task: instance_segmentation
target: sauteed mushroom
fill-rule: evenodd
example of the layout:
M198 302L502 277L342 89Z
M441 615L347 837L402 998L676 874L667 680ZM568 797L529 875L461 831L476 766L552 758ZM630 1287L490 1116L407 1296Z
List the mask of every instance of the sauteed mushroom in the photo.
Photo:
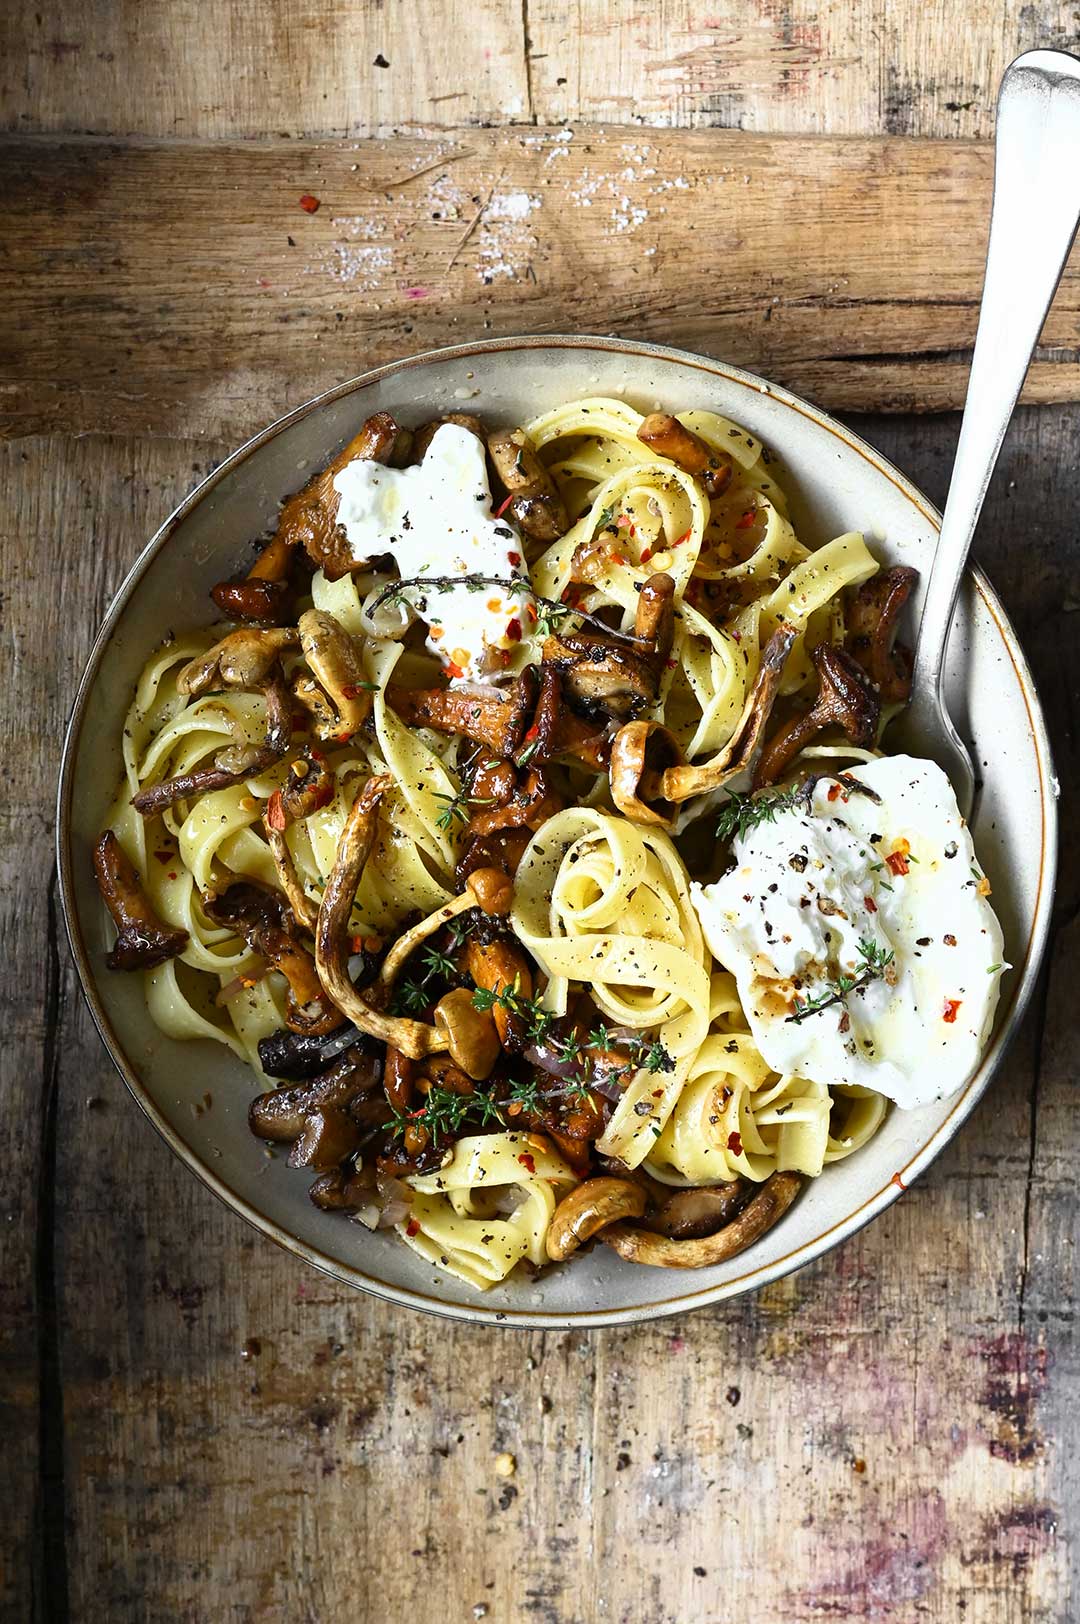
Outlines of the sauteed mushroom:
M359 567L336 523L339 498L333 480L351 461L363 460L387 463L396 459L403 442L403 432L389 413L379 412L368 418L352 441L300 491L286 501L282 507L274 540L291 553L301 544L315 565L321 569L328 580L335 580Z
M918 579L918 572L906 566L894 566L865 581L852 595L848 608L846 647L878 689L886 703L906 703L910 695L912 664L912 651L894 642L898 619Z
M794 1172L774 1172L735 1218L711 1235L694 1239L679 1239L652 1233L648 1230L620 1222L604 1229L600 1238L627 1261L661 1267L694 1268L711 1266L733 1257L757 1240L778 1221L794 1200L801 1187L802 1177Z
M318 911L317 904L308 895L299 877L286 837L286 831L290 824L305 818L329 803L334 793L335 776L322 757L309 752L293 761L286 784L270 796L262 821L281 885L296 919L305 929L314 934Z
M182 668L175 679L178 692L194 697L223 688L258 691L278 664L283 652L300 647L300 633L293 628L283 627L263 628L241 627L226 635L203 654L195 657Z
M371 710L371 684L367 681L360 656L359 645L334 616L320 609L310 609L299 618L299 634L305 657L316 679L333 704L336 714L331 722L316 722L316 730L323 738L332 737L341 742L350 737L361 727Z
M411 450L411 462L418 463L422 461L438 429L447 424L453 424L465 428L483 443L485 435L483 424L475 415L466 413L448 413L423 423L414 433Z
M398 937L387 954L380 969L377 982L380 1002L387 1001L402 967L421 943L460 914L478 906L484 907L481 897L492 894L493 888L505 883L505 877L500 872L477 869L470 873L462 893L423 918Z
M351 1047L330 1068L304 1085L273 1090L259 1096L250 1103L248 1116L251 1130L257 1137L278 1142L293 1141L303 1131L306 1120L316 1113L331 1108L346 1108L353 1100L374 1090L383 1076L380 1060Z
M503 829L518 828L538 829L549 818L562 808L563 801L549 786L544 768L528 771L523 783L515 790L509 801L502 805L475 810L470 816L467 827L469 835L487 835Z
M554 1261L563 1261L607 1226L622 1220L641 1216L645 1211L646 1193L639 1185L629 1180L610 1177L595 1177L578 1184L557 1205L550 1221L546 1239L547 1254Z
M620 811L638 821L671 827L676 806L689 798L715 790L749 767L776 695L785 662L796 637L796 629L782 622L762 652L761 666L729 744L709 762L698 766L684 763L678 742L667 729L653 722L634 722L620 729L612 745L610 775L612 797Z
M362 1176L339 1167L322 1174L313 1181L309 1189L309 1197L312 1203L324 1211L354 1212L370 1204L372 1191Z
M530 721L536 701L538 684L535 668L526 668L506 692L493 688L407 689L391 683L386 690L387 701L406 725L432 728L438 732L462 735L484 745L497 756L508 757L519 747Z
M344 1023L331 1033L324 1035L297 1033L284 1028L259 1040L258 1047L260 1065L269 1076L291 1081L299 1081L321 1075L329 1064L347 1049L355 1047L358 1053L366 1053L368 1045L374 1046L371 1040L350 1023Z
M444 1034L431 1025L402 1017L391 1017L374 1008L353 986L346 969L346 941L350 912L362 871L376 839L378 804L393 782L387 775L370 779L358 791L340 840L334 866L328 878L318 916L316 932L316 965L320 979L329 997L358 1028L417 1059L448 1047Z
M849 653L831 644L823 644L814 649L811 656L819 677L819 694L810 710L795 716L781 727L763 749L754 774L754 788L773 783L782 776L797 753L821 731L832 726L840 727L852 745L863 747L874 744L880 715L880 699L863 669Z
M488 437L488 449L497 473L510 497L510 513L524 533L537 542L549 544L564 535L569 527L569 521L564 504L549 473L523 429L501 430Z
M638 438L653 451L672 460L683 470L700 479L710 497L721 495L730 483L733 472L733 460L725 454L711 450L706 443L688 429L673 415L658 412L647 416L638 430Z
M204 899L204 909L214 921L228 926L244 936L252 950L265 958L270 966L284 975L290 986L286 1010L286 1025L294 1032L315 1036L324 1035L341 1027L343 1019L340 1012L326 996L320 983L313 958L283 927L284 898L252 882L237 882L217 897Z
M499 1035L491 1013L479 1010L474 1006L472 994L467 988L456 988L439 1000L434 1013L435 1027L445 1040L442 1046L448 1050L453 1061L470 1078L481 1080L489 1076L499 1057L501 1050Z
M109 830L98 840L93 853L95 874L99 890L117 928L117 938L106 959L107 967L113 970L131 970L152 968L181 953L188 944L188 931L169 927L160 920L143 890L138 873L128 858L114 832Z
M714 1186L667 1189L661 1197L655 1189L642 1223L645 1228L674 1239L689 1239L709 1236L729 1223L746 1203L749 1193L746 1183L741 1178Z
M467 945L467 963L469 973L477 987L497 993L500 989L515 990L523 998L531 998L533 985L531 970L523 951L513 942L501 936L487 943L471 935ZM519 1018L497 1004L492 1011L499 1041L505 1049L520 1049L524 1039L523 1024Z
M641 584L635 619L635 627L632 641L591 632L566 632L546 638L543 650L544 662L561 673L563 688L570 702L589 715L603 715L626 721L656 701L661 671L670 651L674 626L674 580L663 572L656 572Z

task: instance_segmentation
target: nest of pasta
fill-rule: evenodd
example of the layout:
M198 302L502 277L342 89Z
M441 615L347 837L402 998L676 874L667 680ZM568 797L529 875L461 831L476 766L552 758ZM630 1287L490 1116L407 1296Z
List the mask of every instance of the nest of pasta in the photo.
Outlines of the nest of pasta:
M95 857L101 889L119 930L110 966L144 974L150 1015L169 1037L219 1043L249 1064L262 1089L250 1108L252 1131L309 1174L315 1204L396 1233L433 1264L480 1288L563 1259L599 1238L630 1261L680 1267L717 1263L755 1241L826 1164L853 1153L879 1126L881 1097L772 1073L756 1048L731 975L713 960L690 896L690 881L718 874L726 853L715 819L730 795L799 776L807 749L863 756L875 747L884 713L906 697L907 660L893 639L910 572L881 573L858 533L810 549L795 535L768 451L739 426L702 410L644 418L622 401L577 400L510 431L454 415L409 431L381 412L294 497L246 570L211 588L227 624L166 641L144 668L123 732L124 780ZM406 491L417 469L435 469L440 444L468 460L484 522L506 539L505 566L476 569L431 545L425 566L406 576L390 551L358 557L340 508L344 471L369 463ZM450 634L468 593L502 631L461 651Z

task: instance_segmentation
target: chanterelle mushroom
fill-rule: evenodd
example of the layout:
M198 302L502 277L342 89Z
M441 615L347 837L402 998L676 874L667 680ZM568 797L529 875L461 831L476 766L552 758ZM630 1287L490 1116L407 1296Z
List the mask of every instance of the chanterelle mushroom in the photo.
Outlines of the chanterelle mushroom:
M898 619L918 579L918 572L906 566L894 566L865 581L852 595L847 614L846 647L877 687L883 700L888 703L905 703L910 695L912 655L910 650L894 641Z
M603 715L619 720L631 719L656 701L662 671L672 645L674 582L670 576L658 571L646 579L640 588L633 637L571 630L547 637L543 647L543 662L561 674L563 691L570 703L588 715Z
M148 969L160 964L182 952L189 940L187 931L170 927L160 920L142 889L138 874L112 831L106 831L94 848L94 869L99 890L117 928L116 942L106 958L107 967L113 970Z
M335 580L357 569L357 563L336 522L339 498L333 482L338 474L355 459L387 463L398 460L404 433L389 413L379 411L367 419L353 440L299 492L287 500L281 509L275 538L291 551L301 544L315 565L321 569L328 580Z
M767 743L758 761L753 780L755 789L770 784L781 777L798 752L820 732L829 727L839 727L854 746L865 747L874 744L880 713L880 698L863 669L846 651L830 644L820 644L811 656L819 677L819 692L811 709L790 719Z

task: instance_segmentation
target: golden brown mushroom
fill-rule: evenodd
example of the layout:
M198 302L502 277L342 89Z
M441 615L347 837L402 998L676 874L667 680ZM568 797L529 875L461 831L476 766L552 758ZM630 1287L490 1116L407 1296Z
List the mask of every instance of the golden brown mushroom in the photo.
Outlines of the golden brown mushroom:
M388 1001L398 975L408 959L422 942L462 913L478 906L483 907L481 896L493 894L495 886L505 883L505 877L496 871L476 869L468 875L463 892L420 920L397 938L384 959L377 980L379 1002Z
M865 581L852 595L847 610L846 647L879 690L883 700L888 703L906 703L910 695L912 655L910 650L894 642L897 621L918 579L918 572L909 567L894 566Z
M193 697L224 688L258 691L277 665L283 652L300 647L299 631L286 627L260 628L243 626L226 635L203 654L195 657L182 668L176 678L177 691Z
M634 632L631 638L588 631L568 631L546 638L543 649L543 663L561 674L563 691L570 703L589 716L605 716L625 721L655 702L664 665L670 652L674 628L674 580L658 570L640 585Z
M340 839L334 865L327 880L316 926L316 964L319 977L328 996L358 1028L416 1059L448 1047L444 1034L433 1026L403 1017L392 1017L373 1007L355 988L347 972L347 942L350 912L363 869L376 839L378 805L393 782L387 775L368 779L358 791Z
M865 672L849 653L831 644L823 644L814 649L811 656L819 677L819 692L811 709L793 717L767 742L756 767L753 781L755 789L773 783L782 776L798 752L820 732L829 727L839 727L854 746L865 747L874 744L880 715L880 699Z
M501 1044L492 1013L476 1009L471 991L458 987L441 998L434 1012L435 1027L445 1040L442 1046L448 1050L452 1060L470 1078L481 1080L489 1076L501 1054Z
M533 983L529 963L520 947L506 938L498 937L489 942L484 942L474 935L469 938L466 951L468 971L477 987L495 993L501 990L513 991L525 999L532 997ZM524 1029L521 1019L498 1004L492 1010L499 1041L504 1048L517 1049L523 1045Z
M182 952L189 940L187 931L170 927L162 922L143 891L138 873L122 848L115 834L110 830L101 836L93 852L95 875L99 890L117 928L117 939L106 959L107 967L112 970L148 969L160 964Z
M371 710L372 692L361 661L359 644L344 628L336 618L325 611L313 608L302 615L299 621L299 635L307 662L323 691L332 703L335 713L332 719L316 718L316 732L323 738L333 738L342 743L360 728Z
M431 728L438 732L461 735L484 745L496 756L509 757L518 749L529 725L537 697L538 681L535 668L528 667L505 692L494 688L483 692L461 689L407 689L391 683L386 690L387 702L408 726Z
M360 1147L360 1131L357 1125L344 1110L331 1106L326 1106L308 1116L288 1156L288 1165L293 1168L309 1167L316 1171L327 1171L335 1168Z
M481 420L474 415L466 413L448 413L427 421L416 430L412 438L411 461L417 464L422 461L438 429L447 424L452 424L465 428L483 443L485 432Z
M488 437L488 449L497 473L511 499L509 505L511 515L524 533L537 542L550 544L565 534L570 525L565 506L548 469L543 464L524 429L501 430Z
M335 776L322 757L309 753L292 761L285 785L270 796L262 821L281 885L296 919L305 929L314 934L318 911L317 903L309 897L299 877L286 837L286 830L292 822L299 821L328 804L334 795Z
M328 580L335 580L360 568L336 522L339 498L334 486L335 477L352 461L361 460L389 463L397 458L403 432L389 413L379 411L367 419L354 439L300 491L286 501L281 509L274 541L291 556L298 545L303 546L314 564L321 569Z
M651 450L673 461L686 472L699 479L710 496L719 496L731 482L734 464L731 458L724 453L711 450L707 444L683 425L676 417L665 413L653 413L646 417L639 428L637 437Z
M646 1202L646 1192L637 1184L628 1180L610 1177L593 1177L575 1186L557 1205L550 1221L546 1239L547 1254L554 1261L565 1261L584 1244L611 1224L644 1214Z
M376 1089L382 1074L382 1067L377 1059L351 1047L320 1075L297 1086L274 1089L257 1097L249 1106L248 1118L251 1131L259 1138L279 1142L294 1141L303 1130L306 1120L317 1112L334 1107L344 1109L359 1097Z
M780 1219L793 1202L801 1187L801 1175L791 1172L774 1172L734 1219L709 1236L692 1239L675 1239L621 1222L604 1229L601 1239L627 1261L660 1267L679 1268L696 1268L714 1265L733 1257L755 1242Z
M736 727L727 745L709 762L699 765L686 764L675 736L656 722L637 722L620 729L612 745L610 771L611 794L617 807L629 817L671 828L677 805L694 796L710 792L749 768L775 699L783 668L797 634L794 628L782 622L762 652L761 666Z
M746 1203L749 1193L745 1181L736 1179L729 1182L713 1186L675 1188L655 1187L643 1221L644 1228L675 1239L693 1239L711 1235L728 1224Z

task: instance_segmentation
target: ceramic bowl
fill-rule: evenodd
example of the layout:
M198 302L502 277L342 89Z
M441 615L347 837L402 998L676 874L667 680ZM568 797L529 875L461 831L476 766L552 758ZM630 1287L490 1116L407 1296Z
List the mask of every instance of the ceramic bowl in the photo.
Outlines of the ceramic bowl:
M585 395L619 396L641 410L709 408L741 422L776 454L799 535L813 545L849 529L863 529L881 561L930 568L939 520L931 504L875 450L825 414L774 385L730 366L658 346L608 338L496 339L420 355L372 371L287 414L231 456L184 501L143 551L108 613L79 689L64 750L59 794L58 843L63 903L75 961L100 1034L139 1105L180 1157L227 1204L270 1237L343 1282L392 1301L459 1319L544 1327L625 1323L682 1311L752 1290L824 1253L885 1209L935 1158L975 1106L1005 1054L1035 980L1050 917L1056 856L1055 786L1043 717L1028 667L1003 609L985 577L974 570L965 581L947 671L948 703L984 774L974 834L1003 926L1010 961L993 1038L978 1070L959 1095L917 1112L893 1110L870 1145L810 1183L786 1217L753 1247L722 1266L687 1274L626 1264L602 1246L545 1276L479 1294L433 1269L395 1238L317 1210L307 1197L308 1178L268 1159L246 1126L252 1075L217 1044L175 1043L153 1027L144 1005L141 980L104 969L110 931L92 879L90 853L120 773L119 733L135 678L164 631L217 619L208 585L234 571L250 542L273 521L280 501L334 454L372 411L385 408L412 424L448 409L476 410L492 423L518 424L564 400ZM199 1116L191 1108L208 1091L214 1106Z

